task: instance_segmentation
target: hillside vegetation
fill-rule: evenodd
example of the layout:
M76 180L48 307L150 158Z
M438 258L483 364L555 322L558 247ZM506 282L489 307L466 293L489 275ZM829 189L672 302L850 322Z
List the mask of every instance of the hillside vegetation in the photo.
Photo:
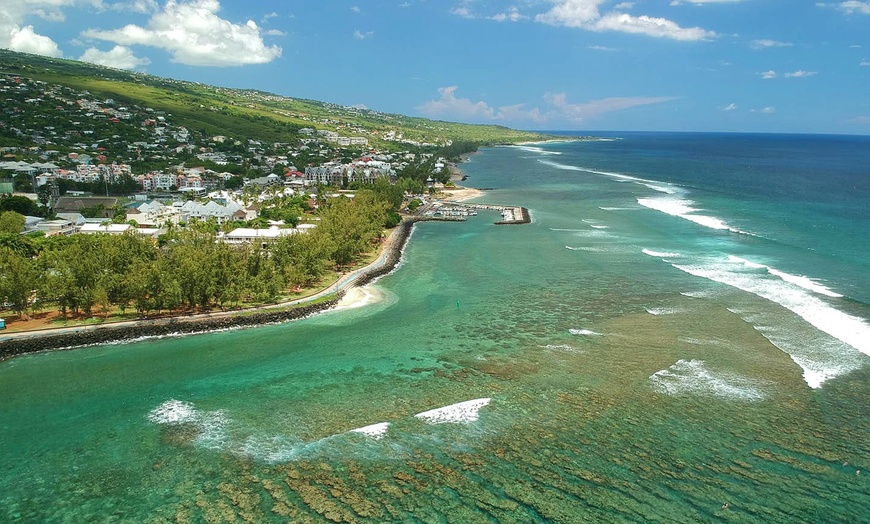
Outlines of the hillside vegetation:
M296 137L301 128L339 132L342 136L358 136L368 138L369 144L388 149L402 149L412 145L444 145L450 142L465 142L477 145L492 145L546 139L545 135L514 130L501 126L460 124L354 108L324 102L287 97L254 90L232 89L164 78L85 63L0 50L0 73L17 75L89 92L95 96L114 99L119 104L140 106L173 115L174 122L201 136L209 136L230 134L234 137L269 142L287 142Z

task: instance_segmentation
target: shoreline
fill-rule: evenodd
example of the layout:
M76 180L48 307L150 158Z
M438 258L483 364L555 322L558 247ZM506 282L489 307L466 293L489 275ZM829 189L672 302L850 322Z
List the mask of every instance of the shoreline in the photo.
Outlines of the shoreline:
M282 323L307 317L335 308L348 289L364 286L389 273L398 265L414 225L422 220L417 217L410 217L403 220L390 234L381 254L369 265L349 273L328 287L308 297L239 311L202 313L194 315L126 321L90 326L61 327L19 332L0 336L0 362L21 355L46 351L75 349L93 345L130 342L149 338L207 333L237 328L257 327L262 325ZM307 304L321 299L325 300L312 304Z

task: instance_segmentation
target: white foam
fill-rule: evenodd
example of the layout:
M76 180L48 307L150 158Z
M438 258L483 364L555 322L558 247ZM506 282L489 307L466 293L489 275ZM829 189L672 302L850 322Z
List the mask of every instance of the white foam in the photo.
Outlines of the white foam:
M580 336L603 336L602 334L591 330L585 329L572 329L567 330L573 335Z
M419 413L414 416L433 424L452 423L463 423L476 421L479 416L479 410L491 402L491 398L479 398Z
M609 229L609 226L603 225L592 224L591 227L595 229Z
M648 249L644 248L641 252L649 256L661 258L673 258L682 256L678 253L674 252L663 252L655 251Z
M604 171L581 167L568 165L544 159L539 159L537 161L558 169L596 174L602 175L617 179L621 181L626 181L642 183L653 183L656 181L651 181L618 173Z
M148 420L154 423L164 425L172 425L190 422L194 420L197 415L197 412L192 403L181 401L174 399L170 399L151 411L147 416Z
M199 414L196 423L200 430L200 432L194 440L194 444L203 448L215 450L221 450L226 448L228 439L225 428L228 422L225 412L221 410L205 412Z
M547 344L549 345L539 346L543 349L554 351L560 351L574 353L583 353L583 351L566 344Z
M151 411L147 416L148 420L156 424L172 426L182 424L193 424L199 431L193 441L196 446L211 449L221 449L225 447L227 438L225 428L228 421L226 414L222 410L212 411L202 411L195 409L193 403L170 399Z
M691 291L687 292L680 292L681 295L691 298L699 298L697 299L710 298L716 296L716 293L712 291Z
M536 153L546 155L560 155L563 153L552 151L546 150L540 147L533 146L527 145L513 145L507 146L516 149L528 152Z
M647 313L655 316L668 315L678 314L684 312L684 310L680 308L670 308L663 307L659 308L646 308Z
M673 186L667 185L644 183L643 185L658 192L669 194L678 194L682 192L679 188Z
M640 208L626 207L621 207L603 206L599 206L599 209L606 211L626 211L639 209Z
M843 295L835 292L823 285L818 283L807 276L799 275L793 275L769 266L763 264L755 263L743 258L729 255L728 260L732 262L741 263L750 268L757 269L764 269L769 273L785 281L816 293L835 298L842 298Z
M386 433L390 425L390 422L383 422L362 427L350 430L350 432L355 433L360 433L377 440L381 439Z
M574 251L581 251L593 253L620 254L629 254L635 252L635 250L629 246L613 245L600 245L598 246L572 247L566 246L567 249Z
M853 316L837 309L805 287L783 279L766 271L758 271L768 267L752 263L747 264L740 257L730 257L726 259L710 260L703 264L695 265L672 264L676 268L689 274L721 283L771 301L794 313L809 325L843 343L836 350L823 342L808 346L805 340L789 341L796 337L804 339L810 335L796 333L804 328L799 325L794 326L784 333L776 328L786 322L781 319L767 319L763 322L748 319L761 332L778 347L788 354L804 371L804 377L810 387L819 387L823 381L855 368L857 360L852 352L856 350L870 356L870 323L865 319ZM747 320L746 314L735 310L743 318Z
M584 229L580 229L560 228L550 228L551 231L564 232L576 232L587 231Z
M715 264L696 266L673 264L676 268L693 275L703 277L756 295L776 303L795 313L818 329L857 349L866 355L870 355L870 324L864 319L847 314L810 294L806 288L784 280L774 280L757 273L749 273Z
M682 395L687 394L706 395L738 400L759 400L764 398L764 392L747 378L734 374L721 372L715 373L709 370L703 361L697 360L681 360L666 369L658 371L649 377L652 388L659 392L670 395Z
M638 198L637 201L642 206L674 216L679 217L709 228L720 230L729 230L735 232L743 232L731 227L722 220L715 217L695 214L699 210L691 206L694 202L690 200L673 197L658 197L656 198Z

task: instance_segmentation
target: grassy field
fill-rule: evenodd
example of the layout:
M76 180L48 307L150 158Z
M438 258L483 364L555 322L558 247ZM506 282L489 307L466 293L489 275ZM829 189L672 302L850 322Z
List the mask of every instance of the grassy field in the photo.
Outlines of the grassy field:
M39 80L88 92L100 98L112 98L118 103L149 108L171 114L173 123L187 128L192 132L210 136L232 133L233 137L271 142L288 142L296 138L299 129L305 127L339 132L343 136L365 136L370 143L387 149L407 148L380 138L390 131L417 142L442 143L448 140L490 145L544 139L545 135L515 130L500 126L460 124L354 108L312 100L299 99L251 90L239 90L163 78L145 74L108 68L91 64L0 50L1 72Z

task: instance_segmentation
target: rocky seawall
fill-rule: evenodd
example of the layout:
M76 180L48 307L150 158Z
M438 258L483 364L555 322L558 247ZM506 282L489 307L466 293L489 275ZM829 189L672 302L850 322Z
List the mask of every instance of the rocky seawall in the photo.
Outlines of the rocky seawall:
M358 276L338 290L333 298L313 304L303 304L279 310L250 310L228 315L210 316L206 315L137 321L120 325L84 326L59 333L49 330L24 334L18 337L0 341L0 361L19 355L49 350L70 349L86 346L135 340L149 337L172 336L207 332L285 322L304 318L333 308L339 301L347 288L365 285L393 270L401 259L402 252L417 219L411 218L400 223L394 233L395 237L387 249L382 263L376 267L363 269Z

